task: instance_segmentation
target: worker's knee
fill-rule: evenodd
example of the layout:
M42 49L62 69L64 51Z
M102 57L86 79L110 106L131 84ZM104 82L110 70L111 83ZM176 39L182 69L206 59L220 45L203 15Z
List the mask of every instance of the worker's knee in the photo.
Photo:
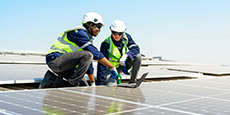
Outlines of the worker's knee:
M93 60L93 54L91 52L87 51L85 52L85 56L91 63Z
M135 61L140 62L142 61L142 56L139 54L137 54L135 58Z

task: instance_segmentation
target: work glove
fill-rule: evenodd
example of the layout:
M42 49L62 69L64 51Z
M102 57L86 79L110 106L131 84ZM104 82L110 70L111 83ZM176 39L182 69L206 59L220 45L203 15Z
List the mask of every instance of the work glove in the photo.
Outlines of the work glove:
M124 74L129 75L130 75L126 66L122 68Z
M128 55L126 54L124 54L119 61L119 64L122 66L126 66L126 63L125 65Z
M111 69L111 76L112 78L116 78L118 74L117 69L116 71L116 67L115 67Z

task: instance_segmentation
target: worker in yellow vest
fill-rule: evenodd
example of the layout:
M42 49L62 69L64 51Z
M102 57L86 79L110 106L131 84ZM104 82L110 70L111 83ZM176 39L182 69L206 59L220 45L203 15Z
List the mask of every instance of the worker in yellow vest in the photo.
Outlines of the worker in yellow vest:
M112 65L96 47L92 44L93 38L91 37L96 37L99 33L102 26L104 26L103 19L99 14L94 12L89 12L91 13L86 13L83 17L82 25L78 26L75 28L66 31L61 34L51 47L46 56L46 62L50 70L47 71L39 87L41 88L58 87L79 86L80 82L84 79L84 85L88 86L88 84L85 80L84 77L87 72L90 78L94 80L92 63L93 59L98 61L106 66L112 70L111 73L112 76L117 76L117 71L114 65Z
M123 21L119 20L116 20L111 24L110 29L112 34L108 37L101 43L100 52L102 52L107 59L116 67L119 73L122 72L129 75L130 73L127 71L131 68L132 68L131 73L131 78L129 82L130 83L136 83L136 81L137 75L141 65L142 58L140 54L140 50L139 46L135 43L130 34L126 33L126 26ZM105 81L106 81L109 86L111 82L112 84L110 85L116 85L117 83L116 81L117 77L113 78L109 76L108 76L111 71L111 70L99 62L98 64L97 71L97 84L99 85L103 85Z

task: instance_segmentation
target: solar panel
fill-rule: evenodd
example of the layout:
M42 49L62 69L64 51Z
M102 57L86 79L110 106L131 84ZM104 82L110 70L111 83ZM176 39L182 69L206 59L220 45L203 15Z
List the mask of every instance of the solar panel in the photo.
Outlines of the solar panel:
M168 70L167 71L166 66L150 66L144 67L146 66L141 66L137 76L138 80L139 79L143 73L148 72L149 72L148 76L146 77L147 79L152 78L163 78L180 77L198 77L202 75L203 74L195 73L188 72L178 71L174 71ZM97 62L93 62L94 70L94 75L98 75L97 74ZM130 79L130 75L127 75L122 72L121 75L123 80L124 79ZM89 80L88 76L86 74L85 78ZM95 79L97 79L96 76L95 77Z
M7 114L34 114L78 114L135 114L133 115L142 114L147 114L145 115L154 114L167 114L171 115L174 114L178 115L205 114L209 115L212 114L230 114L230 109L229 111L230 103L230 89L229 91L230 84L225 82L221 82L222 79L230 81L230 76L225 76L227 77L222 77L206 79L200 79L180 81L169 81L150 83L145 82L138 88L133 89L129 88L113 87L102 86L92 87L75 87L69 88L47 89L43 89L20 91L10 91L0 92L0 113Z
M45 63L45 57L43 56L31 56L11 55L7 54L6 56L2 55L0 55L0 73L1 71L0 78L0 84L10 84L29 83L37 83L41 82L48 67ZM178 77L195 77L200 75L198 74L184 72L170 71L165 69L161 69L160 66L156 67L153 67L150 66L146 67L141 67L137 78L138 78L145 72L149 72L149 74L146 78L159 78ZM93 62L94 70L94 75L98 74L97 73L97 62L95 61ZM166 64L170 64L170 62L151 61L152 64L153 62L158 64L162 63ZM122 79L130 79L130 75L120 74L122 75ZM88 81L89 79L87 75L84 76L86 77ZM143 60L143 62L149 62L144 60ZM95 80L96 78L96 76L95 75Z
M14 84L15 81L10 79L0 78L0 85L5 84Z
M0 63L3 62L35 62L44 63L45 65L45 56L27 56L13 55L7 55L3 56L5 55L0 55Z
M199 65L201 66L180 66L166 67L170 70L184 71L193 72L208 74L215 75L230 75L230 67L223 66L205 65L207 66L203 65L204 66Z
M40 83L43 78L44 74L48 68L46 65L35 65L17 64L0 64L0 84L2 84L6 83L6 80L14 81L13 82L9 82L6 84L23 83Z
M182 65L180 66L185 65L183 66L190 65L199 65L201 64L187 63L181 62L171 61L167 61L153 60L142 60L142 63L140 64L144 65L148 66L146 65L153 66L173 66L178 65L176 66Z
M137 79L138 77L139 79L141 75L146 72L149 72L148 76L146 77L147 79L150 78L163 78L178 77L196 77L201 76L201 74L195 73L186 72L178 71L172 71L165 69L163 68L165 67L159 67L150 66L146 67L141 67L138 73ZM130 75L126 75L122 73L121 74L122 78L125 79L130 79Z
M43 65L27 64L0 64L0 84L9 84L28 83L39 83L43 79L45 72L49 69L47 65ZM202 74L194 73L184 72L165 70L167 69L163 69L160 67L154 67L151 66L147 67L141 67L138 74L137 78L139 79L142 74L146 72L149 72L149 74L146 78L160 78L179 77L196 77L201 75ZM122 73L122 75L121 73L122 79L130 79L130 75L126 75ZM97 71L96 66L97 63L94 62L94 66L95 70L94 71L94 75L95 75ZM87 75L84 76L89 80ZM96 76L95 76L95 80L96 78Z
M28 83L39 83L43 78L44 74L48 68L46 65L37 65L19 64L0 64L0 73L1 71L0 78L0 84L9 84ZM150 74L147 78L173 77L188 76L195 76L197 75L185 72L180 72L170 71L162 69L155 67L141 67L138 77L141 76L142 73L147 71L151 73ZM125 79L130 79L130 76L122 74L124 80ZM84 76L87 77L87 76L88 75Z

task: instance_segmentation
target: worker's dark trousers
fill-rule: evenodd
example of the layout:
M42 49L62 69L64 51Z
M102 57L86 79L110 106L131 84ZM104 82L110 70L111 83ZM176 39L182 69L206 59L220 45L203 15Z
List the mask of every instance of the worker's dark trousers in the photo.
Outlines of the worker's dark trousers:
M133 59L135 60L131 60L130 58L127 58L126 64L127 68L128 71L131 67L133 67L131 71L131 77L130 82L136 82L136 79L141 65L142 59L141 55L140 54L136 55L137 56Z
M78 86L79 84L79 83L85 75L90 65L93 60L93 55L91 52L87 51L74 51L76 52L66 53L64 54L54 60L50 61L48 64L49 68L54 72L60 76L66 78L70 84L74 86ZM78 65L77 69L76 66L76 65Z

